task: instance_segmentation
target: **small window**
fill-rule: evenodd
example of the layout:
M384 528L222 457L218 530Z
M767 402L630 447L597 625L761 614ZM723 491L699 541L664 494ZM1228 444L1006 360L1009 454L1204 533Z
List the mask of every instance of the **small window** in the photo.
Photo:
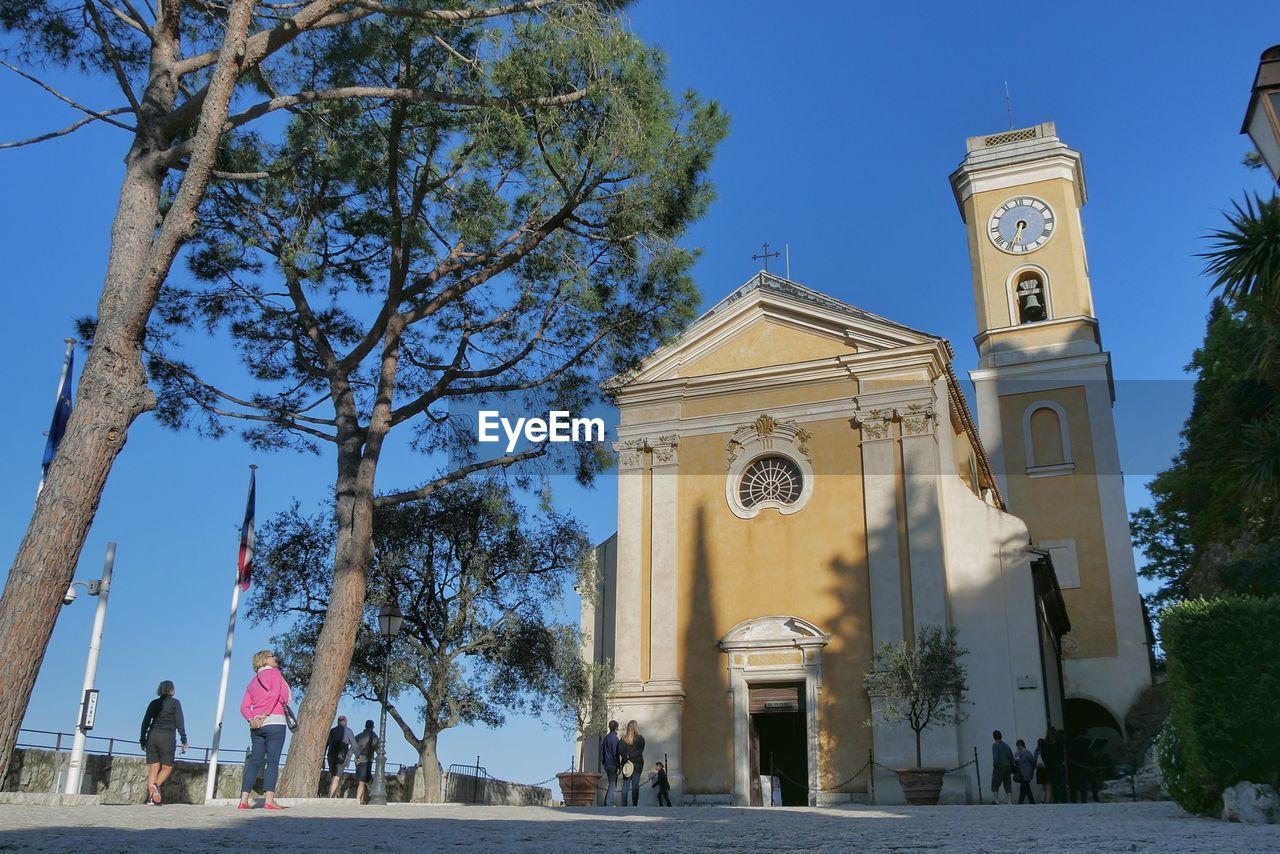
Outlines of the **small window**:
M1039 408L1032 413L1030 421L1031 426L1032 446L1034 450L1034 459L1027 462L1029 466L1061 465L1066 462L1062 439L1062 426L1058 413L1048 408Z
M766 502L773 502L782 506L794 505L802 494L803 476L798 466L789 459L779 456L770 456L753 461L743 474L739 486L739 500L744 508L754 508Z
M1046 291L1042 277L1037 271L1029 270L1021 273L1018 277L1015 289L1020 324L1042 321L1047 318Z

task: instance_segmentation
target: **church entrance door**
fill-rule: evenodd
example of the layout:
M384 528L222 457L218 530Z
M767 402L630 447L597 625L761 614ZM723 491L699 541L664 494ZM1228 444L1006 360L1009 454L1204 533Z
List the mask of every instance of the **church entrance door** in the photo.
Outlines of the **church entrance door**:
M750 689L750 702L752 741L752 779L761 781L763 791L773 793L772 803L787 806L802 806L810 803L808 788L808 752L807 721L804 705L804 683L786 684L753 685ZM762 798L761 803L770 803Z
M830 640L830 635L801 618L785 614L743 620L721 639L720 646L728 658L733 714L733 803L742 806L768 802L760 776L770 773L770 767L792 780L790 788L783 790L784 802L817 806L820 775L818 700L821 689L821 650Z

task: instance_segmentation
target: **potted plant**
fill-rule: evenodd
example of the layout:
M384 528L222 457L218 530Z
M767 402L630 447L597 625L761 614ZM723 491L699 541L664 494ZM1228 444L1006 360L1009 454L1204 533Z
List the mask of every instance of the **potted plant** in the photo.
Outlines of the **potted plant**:
M913 646L904 641L882 644L875 657L875 669L866 675L864 684L872 699L873 717L865 723L906 723L915 733L916 767L912 769L895 769L907 802L914 805L933 805L938 802L945 769L922 767L921 734L931 726L960 724L966 717L963 707L968 688L965 667L959 659L968 652L957 644L955 627L921 626Z
M565 806L591 806L595 800L600 774L583 770L585 741L588 737L604 735L607 728L609 703L614 694L612 662L590 663L584 660L578 633L566 627L557 645L557 690L554 699L566 731L573 734L576 742L574 755L570 769L557 775Z

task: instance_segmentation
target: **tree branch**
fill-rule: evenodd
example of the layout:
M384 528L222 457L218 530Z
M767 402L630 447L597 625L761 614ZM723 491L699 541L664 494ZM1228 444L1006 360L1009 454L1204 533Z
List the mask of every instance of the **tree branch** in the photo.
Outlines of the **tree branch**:
M134 93L116 52L108 36L97 8L96 0L90 0L85 3L85 8L93 21L93 25L102 45L103 51L110 63L120 88L129 102L135 114L141 117L141 107Z
M274 111L320 102L366 98L413 103L430 103L454 106L495 107L514 110L563 106L581 100L589 91L585 87L563 94L551 96L539 96L526 99L455 94L429 89L401 89L389 87L351 86L332 89L306 91L276 97L259 103L240 113L228 117L222 132L236 129ZM169 164L186 157L195 141L187 141L171 147L165 154ZM167 118L164 124L172 130L172 123Z
M94 110L72 99L56 90L46 83L1 59L0 64L22 77L41 87L63 102L84 113L125 130L132 132L136 131L134 127L109 118L107 116L133 111L129 109L115 109L104 112Z
M522 452L507 455L490 460L470 464L459 468L442 477L428 483L418 489L378 496L373 501L374 508L394 506L425 498L444 486L462 479L473 473L497 467L504 467L525 460L545 455L547 451L547 444L543 442Z
M89 115L60 130L50 132L31 138L12 142L0 143L0 149L15 148L37 143L69 134L87 124L104 119L95 115ZM109 115L132 112L131 108L123 107L108 111L102 115Z
M532 0L484 9L466 10L422 10L384 4L375 0L356 0L355 5L364 9L394 17L405 17L423 20L450 22L462 22L503 16L528 11L532 11L562 1L560 0Z

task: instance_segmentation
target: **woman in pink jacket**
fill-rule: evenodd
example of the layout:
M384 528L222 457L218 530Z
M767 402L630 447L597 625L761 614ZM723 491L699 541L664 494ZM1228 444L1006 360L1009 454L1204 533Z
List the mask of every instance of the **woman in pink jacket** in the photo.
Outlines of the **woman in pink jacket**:
M275 654L267 649L253 655L255 675L246 689L240 708L241 714L250 725L251 753L245 764L239 809L244 810L251 809L250 796L259 773L263 772L264 807L269 810L284 810L275 801L275 790L286 731L284 708L290 699L290 689L279 669Z

